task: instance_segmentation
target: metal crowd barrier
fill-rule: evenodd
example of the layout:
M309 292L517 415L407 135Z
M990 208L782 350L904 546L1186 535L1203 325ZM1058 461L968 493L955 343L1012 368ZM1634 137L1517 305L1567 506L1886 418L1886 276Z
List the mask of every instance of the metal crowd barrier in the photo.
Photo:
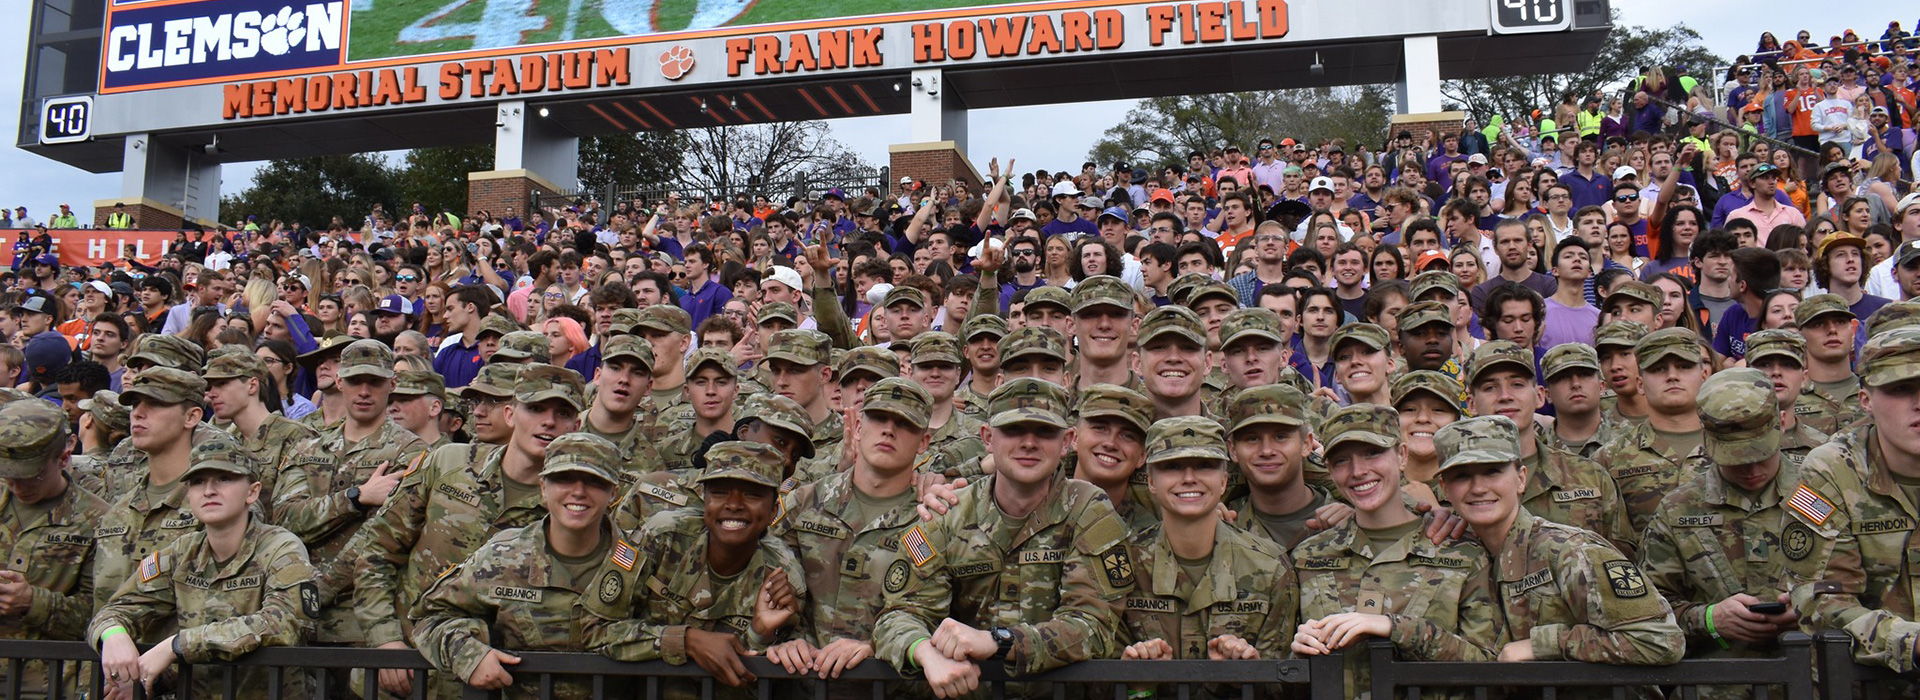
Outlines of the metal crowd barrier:
M1433 688L1473 688L1477 699L1499 694L1498 688L1520 688L1538 690L1541 696L1552 700L1561 688L1610 688L1614 700L1628 700L1632 686L1680 686L1683 698L1696 698L1698 686L1750 686L1756 700L1769 700L1771 686L1785 686L1785 700L1815 700L1813 642L1806 634L1795 632L1782 636L1779 657L1742 659L1694 659L1667 666L1630 666L1567 661L1541 661L1513 663L1397 661L1392 643L1376 640L1369 645L1372 696L1377 700L1390 700L1403 688L1407 698L1419 698L1422 690Z

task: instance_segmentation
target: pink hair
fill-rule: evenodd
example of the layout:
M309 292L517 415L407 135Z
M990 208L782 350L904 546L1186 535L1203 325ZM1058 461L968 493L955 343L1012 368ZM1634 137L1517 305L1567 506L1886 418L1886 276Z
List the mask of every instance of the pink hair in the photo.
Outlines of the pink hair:
M568 340L571 347L571 352L576 354L585 350L588 342L582 326L576 320L566 317L548 318L547 323L559 323L562 327L562 332Z

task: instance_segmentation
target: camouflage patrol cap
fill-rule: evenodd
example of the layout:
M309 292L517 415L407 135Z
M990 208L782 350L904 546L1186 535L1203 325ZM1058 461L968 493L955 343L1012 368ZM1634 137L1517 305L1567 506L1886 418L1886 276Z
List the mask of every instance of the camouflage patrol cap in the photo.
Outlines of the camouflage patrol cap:
M1866 321L1866 331L1869 337L1891 329L1920 325L1920 301L1912 300L1899 300L1885 305L1871 313Z
M1451 376L1442 372L1430 370L1413 370L1394 378L1390 386L1391 401L1396 408L1400 407L1409 397L1421 393L1440 398L1457 416L1466 414L1461 405L1461 397L1465 392L1463 385Z
M392 392L393 397L429 396L438 399L444 404L447 398L444 378L436 372L428 370L401 370L396 372L396 385Z
M1876 387L1920 377L1920 326L1894 329L1872 336L1861 351L1859 375L1865 386Z
M1032 377L1020 377L1004 383L993 391L989 399L988 413L991 417L989 423L993 427L998 428L1021 423L1040 423L1063 429L1070 427L1065 417L1070 409L1070 400L1067 390L1054 383Z
M1501 366L1509 366L1522 371L1529 377L1534 377L1536 372L1533 351L1511 341L1503 340L1491 340L1483 343L1470 354L1463 384L1470 387L1480 379L1481 375Z
M1076 285L1071 294L1071 311L1076 314L1097 306L1114 306L1129 312L1133 311L1136 294L1133 289L1119 278L1109 275L1095 275L1086 278Z
M614 359L624 359L640 364L651 375L655 365L655 359L650 344L640 337L632 335L619 335L608 338L603 344L601 354L601 362L603 366Z
M899 376L900 365L897 355L888 349L877 346L861 346L848 351L836 367L840 383L852 382L861 372L871 374L874 381Z
M490 314L483 320L479 329L474 336L476 341L489 335L502 336L515 332L523 330L521 326L505 316L494 314ZM618 327L618 320L622 311L628 311L626 308L615 312L614 326Z
M842 348L834 347L829 354L829 364L831 368L831 379L837 382L839 368L848 351Z
M1170 301L1175 304L1186 305L1186 300L1195 289L1213 283L1212 277L1196 272L1179 275L1169 286L1168 293Z
M1225 431L1217 421L1204 416L1174 416L1155 422L1148 428L1145 443L1146 465L1191 458L1225 461L1230 459Z
M830 362L832 345L831 338L819 330L795 328L783 330L772 334L767 341L767 351L765 356L767 360L781 360L803 365L824 365Z
M49 402L38 400L21 400L0 405L0 479L25 479L39 476L53 456L67 449L70 441L69 424L64 412Z
M1028 289L1025 299L1025 308L1029 310L1042 305L1049 305L1057 307L1064 312L1071 313L1072 309L1070 292L1062 288L1048 285Z
M561 435L547 444L543 465L539 475L544 478L570 472L588 474L610 485L617 485L621 483L612 466L623 462L619 448L607 439L584 431L575 431Z
M799 457L803 459L811 457L814 453L812 441L815 425L805 408L789 397L769 392L761 392L748 397L736 412L736 427L743 421L757 419L771 426L785 430L797 436L794 444Z
M1230 434L1250 426L1266 424L1300 427L1308 426L1308 400L1305 394L1295 387L1287 384L1273 384L1247 388L1235 395L1225 408L1225 424Z
M726 441L714 445L705 453L706 471L694 481L701 483L723 480L740 480L777 490L785 477L787 457L772 447L761 443L746 441Z
M687 358L685 365L685 373L689 378L704 366L711 366L719 370L725 375L731 378L737 378L739 373L738 363L732 355L727 351L717 347L704 347L696 350ZM650 360L651 354L649 349L647 356Z
M1455 325L1452 318L1452 307L1444 303L1435 301L1424 301L1411 304L1401 309L1397 316L1398 328L1401 333L1406 333L1425 325L1435 323L1444 324L1450 328Z
M1520 451L1517 423L1505 416L1490 415L1464 418L1441 428L1433 437L1434 448L1442 460L1438 471L1443 473L1448 469L1461 466L1510 463L1519 459Z
M265 361L251 352L224 352L216 351L208 361L202 376L210 382L220 380L250 378L265 379L267 368Z
M1230 347L1242 340L1262 339L1275 343L1281 342L1281 322L1277 313L1269 309L1257 308L1239 308L1230 313L1221 321L1219 332L1222 349Z
M658 304L641 309L632 331L637 334L647 330L685 334L692 334L692 322L690 314L679 306L667 304Z
M1100 417L1118 418L1133 426L1144 434L1153 422L1154 409L1151 399L1141 393L1115 384L1099 383L1080 392L1075 411L1081 419Z
M528 362L547 363L551 361L548 339L540 332L528 330L510 332L501 337L498 347L489 360L491 362Z
M1143 347L1162 335L1171 334L1178 335L1205 349L1207 341L1207 331L1204 323L1197 313L1185 306L1175 305L1156 307L1147 313L1140 321L1138 336L1138 344Z
M917 287L905 284L896 285L886 293L879 308L888 309L899 303L907 303L924 310L928 305L927 294Z
M215 472L257 478L253 467L251 454L232 436L220 430L201 430L195 432L191 447L189 460L191 465L180 478L183 482L203 472Z
M1391 346L1391 339L1385 329L1377 324L1367 323L1350 323L1337 328L1330 338L1328 347L1331 352L1337 355L1340 347L1347 342L1358 342L1375 351L1385 350Z
M928 331L917 335L909 341L910 353L910 363L916 365L931 363L948 363L956 365L962 364L960 341L952 335L941 331Z
M526 364L518 374L514 397L517 403L530 406L548 400L563 400L576 411L584 411L587 406L585 382L579 374L573 370L548 364Z
M125 378L118 400L124 406L132 407L141 398L169 405L189 404L196 406L202 405L208 386L204 379L194 374L169 367L154 367Z
M1448 271L1435 270L1421 273L1414 276L1409 280L1409 293L1411 298L1416 301L1422 301L1424 296L1429 292L1437 290L1446 292L1451 295L1457 297L1461 295L1461 282L1457 276Z
M1190 308L1199 306L1202 302L1210 298L1224 299L1236 307L1240 306L1240 298L1238 292L1232 287L1222 282L1212 282L1194 288L1189 294L1183 306Z
M1696 364L1703 362L1705 357L1704 349L1697 333L1682 327L1672 327L1648 334L1635 344L1636 359L1639 367L1644 370L1651 367L1658 361L1671 356Z
M1331 455L1336 448L1350 442L1385 448L1394 448L1400 444L1399 416L1396 410L1391 407L1362 403L1339 408L1332 412L1320 425L1319 433L1323 444L1323 454Z
M144 362L154 366L197 372L205 365L205 351L197 344L177 335L154 333L148 333L136 337L131 353L126 360L126 364L133 365Z
M1759 370L1741 367L1725 369L1713 375L1701 386L1697 408L1703 430L1703 448L1706 456L1717 464L1725 466L1755 464L1779 453L1782 436L1782 423L1772 381Z
M1036 355L1057 359L1064 362L1070 360L1065 337L1057 330L1047 326L1028 326L1013 331L1002 339L999 346L1001 361L1004 366L1021 357Z
M1829 314L1841 314L1851 321L1858 318L1843 298L1836 294L1826 293L1804 298L1795 310L1795 323L1798 327L1807 325L1816 318Z
M1000 316L989 313L982 313L967 319L962 329L961 342L971 342L981 335L988 335L996 339L1003 338L1007 335L1009 331L1006 319Z
M30 394L13 386L0 386L0 405L16 401L30 400L38 398Z
M1631 348L1636 345L1639 340L1650 333L1650 329L1644 324L1634 321L1615 321L1599 326L1596 331L1594 345L1596 349L1608 347L1624 347Z
M608 333L612 335L631 335L637 333L637 327L641 317L641 309L628 307L615 310L610 320Z
M1597 374L1600 370L1598 355L1596 349L1584 343L1563 343L1549 350L1541 360L1541 371L1547 381L1551 381L1562 373L1570 370L1583 369L1592 371Z
M1629 280L1621 281L1609 293L1602 304L1603 310L1612 306L1615 302L1628 300L1644 302L1656 310L1662 309L1664 302L1664 293L1655 285L1637 280Z
M98 390L90 397L79 402L80 409L89 413L95 421L101 424L111 432L124 433L130 431L130 410L119 402L119 393L108 390Z
M1750 367L1767 357L1780 357L1792 360L1796 365L1804 367L1806 344L1804 337L1798 331L1786 329L1768 329L1747 335L1745 360Z
M793 325L797 326L800 322L798 310L791 304L784 302L774 302L763 305L755 315L755 325L764 325L773 320L783 320Z
M442 416L450 415L459 418L462 422L470 420L471 410L469 403L466 399L456 395L452 395L444 399L442 407Z
M898 377L884 378L871 386L863 394L863 412L883 412L894 416L921 430L925 430L929 424L933 401L930 395L921 385L910 379Z
M523 365L511 363L490 363L480 367L474 379L466 386L461 388L460 395L464 398L476 401L479 396L497 399L511 399L515 394L518 384L518 377Z
M394 378L396 357L391 348L377 340L369 339L361 339L349 344L341 353L337 377L342 380L359 376L370 376L388 379Z

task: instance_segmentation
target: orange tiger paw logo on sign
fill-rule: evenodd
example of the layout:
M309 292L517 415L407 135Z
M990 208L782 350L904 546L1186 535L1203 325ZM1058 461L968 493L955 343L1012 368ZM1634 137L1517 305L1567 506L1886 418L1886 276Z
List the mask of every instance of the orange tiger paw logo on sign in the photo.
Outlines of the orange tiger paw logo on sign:
M662 76L669 80L677 80L685 76L692 68L695 62L694 55L689 48L682 46L675 46L660 54L660 69Z

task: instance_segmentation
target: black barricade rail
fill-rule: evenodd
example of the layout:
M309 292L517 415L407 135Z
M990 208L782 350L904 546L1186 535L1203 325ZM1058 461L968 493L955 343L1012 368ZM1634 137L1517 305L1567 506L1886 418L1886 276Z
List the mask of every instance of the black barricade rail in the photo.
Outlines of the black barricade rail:
M1696 659L1666 666L1626 666L1567 661L1540 661L1515 663L1402 661L1395 658L1393 644L1381 640L1369 643L1373 700L1389 700L1396 697L1419 698L1422 690L1441 688L1473 688L1477 699L1499 695L1502 688L1534 690L1538 696L1552 700L1559 688L1611 688L1614 700L1628 700L1630 686L1678 686L1684 699L1696 698L1699 686L1747 686L1756 700L1775 700L1774 687L1785 686L1784 700L1815 700L1813 644L1809 636L1795 632L1782 636L1779 657L1742 659ZM1845 696L1828 696L1827 700L1842 700Z

